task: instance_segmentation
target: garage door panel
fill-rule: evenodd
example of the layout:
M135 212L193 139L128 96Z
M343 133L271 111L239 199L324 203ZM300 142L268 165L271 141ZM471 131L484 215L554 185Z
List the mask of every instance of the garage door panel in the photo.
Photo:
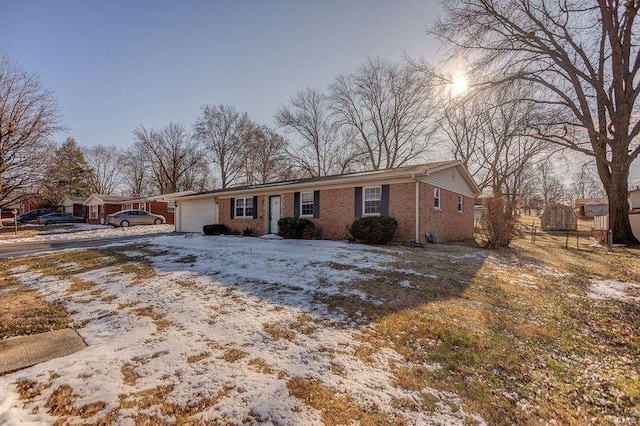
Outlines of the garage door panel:
M216 223L217 217L216 211L217 207L213 201L209 201L207 202L184 202L180 203L180 232L201 232L204 225Z

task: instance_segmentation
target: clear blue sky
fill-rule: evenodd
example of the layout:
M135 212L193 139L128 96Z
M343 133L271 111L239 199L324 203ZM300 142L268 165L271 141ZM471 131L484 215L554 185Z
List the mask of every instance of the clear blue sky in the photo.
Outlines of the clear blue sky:
M425 31L437 16L440 7L435 0L251 1L20 1L0 0L0 52L40 75L44 85L54 91L59 102L64 122L81 145L97 144L127 146L132 142L131 130L140 124L158 128L173 120L191 127L204 104L230 104L260 123L273 125L273 113L292 93L307 86L326 87L337 74L352 71L369 56L378 56L401 61L405 56L433 58L438 50ZM59 134L57 140L62 141L67 134Z

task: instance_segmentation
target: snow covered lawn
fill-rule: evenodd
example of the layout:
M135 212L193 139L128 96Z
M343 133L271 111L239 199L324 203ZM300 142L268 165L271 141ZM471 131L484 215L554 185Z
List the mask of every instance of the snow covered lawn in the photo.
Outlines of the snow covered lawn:
M414 424L559 423L591 421L632 424L640 419L638 395L638 305L636 299L618 294L636 287L617 285L617 299L593 299L593 277L585 273L595 259L606 260L598 272L601 278L629 281L640 273L632 252L604 259L600 253L555 252L527 245L502 253L461 246L430 246L426 248L374 247L332 241L302 241L176 234L150 237L142 243L10 260L0 266L0 273L35 290L49 302L61 302L88 347L77 353L0 377L0 424L167 424ZM619 273L621 264L630 270L624 275Z
M14 236L7 233L0 240L0 245L47 241L65 241L100 238L113 238L126 236L147 235L162 233L174 232L175 228L174 225L157 225L135 226L124 228L116 228L106 225L78 224L69 224L61 227L55 226L33 226L34 231L29 233L28 237Z
M67 256L52 258L46 265L47 275L25 267L10 271L18 280L36 288L50 300L63 300L88 348L80 352L0 378L0 423L53 422L58 417L79 422L105 420L128 423L145 419L180 420L290 424L320 424L327 420L322 407L304 401L320 391L353 411L347 415L387 424L405 421L415 424L430 422L461 423L469 417L456 396L433 389L407 390L395 385L392 367L403 358L390 349L376 353L371 364L356 356L360 326L338 311L331 311L319 301L334 296L370 299L371 304L382 303L347 285L351 281L364 278L377 271L386 271L395 259L394 251L336 242L316 241L285 241L254 238L178 235L154 237L152 246L114 249L95 258ZM438 403L436 413L398 409L397 401L419 401L426 396ZM40 393L26 404L10 391L13 382L36 383Z

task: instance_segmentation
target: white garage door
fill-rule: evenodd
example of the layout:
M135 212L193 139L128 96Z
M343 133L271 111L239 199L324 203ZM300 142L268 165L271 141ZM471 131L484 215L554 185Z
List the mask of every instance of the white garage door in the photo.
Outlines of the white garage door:
M201 233L204 225L217 223L217 205L211 200L209 201L193 201L189 202L183 201L179 203L179 227L178 232L197 232Z

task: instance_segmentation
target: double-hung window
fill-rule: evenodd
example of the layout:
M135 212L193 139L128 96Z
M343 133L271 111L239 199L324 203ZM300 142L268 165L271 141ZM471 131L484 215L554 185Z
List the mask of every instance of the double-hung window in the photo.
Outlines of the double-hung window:
M464 205L464 201L463 196L459 195L458 198L457 206L457 210L459 213L463 213Z
M382 201L382 186L377 186L375 187L367 187L363 188L363 215L380 215L381 211Z
M433 205L435 209L441 209L441 193L440 188L434 188L433 193Z
M314 212L314 192L302 192L300 195L300 208L301 216L313 216Z
M235 218L253 218L253 211L254 207L253 202L253 197L249 197L245 198L235 198Z

